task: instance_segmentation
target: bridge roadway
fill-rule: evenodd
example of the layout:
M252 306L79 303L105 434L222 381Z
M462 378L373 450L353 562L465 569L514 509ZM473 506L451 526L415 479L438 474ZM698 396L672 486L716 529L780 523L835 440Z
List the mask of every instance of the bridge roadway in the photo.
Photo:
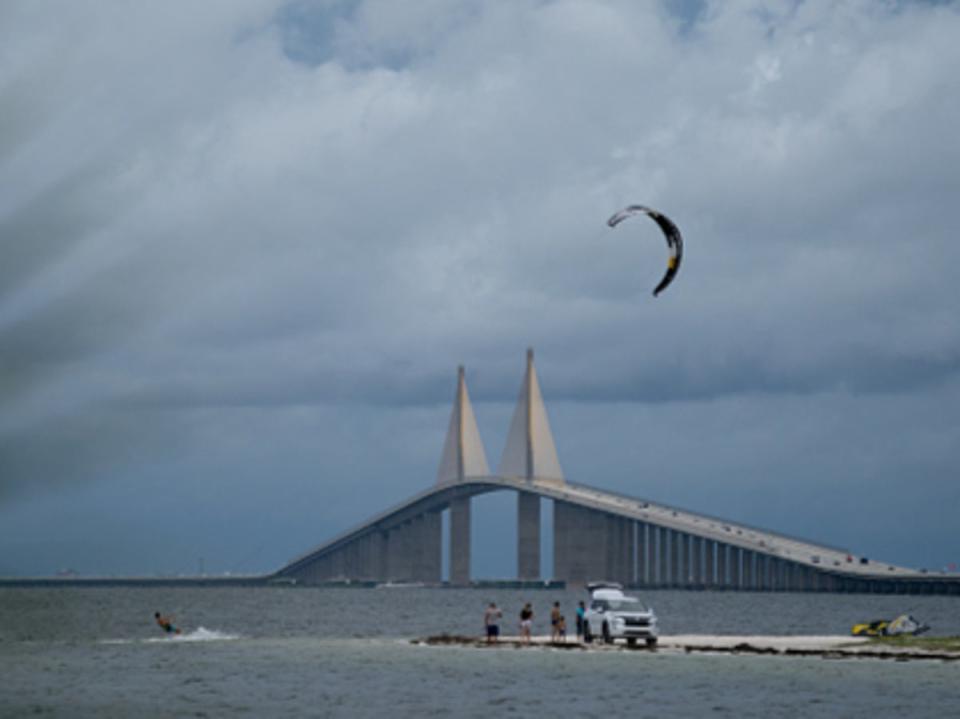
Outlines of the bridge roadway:
M570 582L610 579L643 586L761 590L845 591L960 594L960 575L931 573L859 557L841 549L642 499L628 497L569 482L488 476L436 485L346 531L291 561L270 577L275 581L294 581L307 584L351 580L440 582L441 574L441 512L450 509L450 583L469 584L469 497L509 489L523 495L554 500L554 579ZM521 580L539 580L539 515L533 528L525 527L522 504L517 535L536 547L518 547ZM528 567L530 551L534 554L532 575Z

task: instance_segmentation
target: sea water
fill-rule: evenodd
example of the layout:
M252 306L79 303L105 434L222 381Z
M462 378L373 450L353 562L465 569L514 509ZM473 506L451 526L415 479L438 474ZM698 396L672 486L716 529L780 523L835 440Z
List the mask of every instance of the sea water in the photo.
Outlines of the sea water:
M558 600L569 619L583 594L575 591L399 588L65 588L0 588L0 716L128 717L305 716L327 717L388 716L508 716L649 717L752 716L937 717L957 714L960 662L685 654L673 652L585 652L532 648L429 647L412 644L411 639L444 633L480 635L485 604L495 600L504 611L504 632L515 633L516 616L524 602L533 602L536 633L547 633L549 609ZM656 591L641 595L657 611L663 633L754 634L845 634L853 623L908 612L931 625L933 635L960 635L960 598ZM174 616L182 634L165 636L152 619L155 611Z

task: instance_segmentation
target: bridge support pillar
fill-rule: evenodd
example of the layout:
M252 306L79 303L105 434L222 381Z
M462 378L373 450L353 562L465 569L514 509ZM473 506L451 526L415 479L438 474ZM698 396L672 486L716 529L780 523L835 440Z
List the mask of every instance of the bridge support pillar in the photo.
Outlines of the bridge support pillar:
M647 556L647 530L649 525L643 522L636 522L636 583L642 586L647 586L649 582L647 572L649 566Z
M680 543L680 532L671 529L667 532L669 536L670 552L670 586L677 587L681 585L680 576Z
M427 512L415 518L412 524L414 542L412 576L415 581L431 583L437 583L441 581L442 543L442 524L440 512Z
M785 588L790 591L799 591L800 587L799 571L800 567L796 562L788 561L786 563L785 578Z
M351 542L351 547L350 564L347 576L352 579L365 579L367 571L366 554L367 544L365 536L361 536Z
M362 578L363 568L363 545L361 540L352 540L340 553L343 558L343 578L350 580L356 580Z
M678 543L679 554L678 561L678 576L675 580L675 585L684 588L691 586L690 548L691 538L689 534L682 532L675 533L675 539Z
M717 542L713 540L704 540L704 585L709 588L715 587L715 558Z
M470 497L462 497L450 500L450 548L449 557L450 565L449 578L450 584L457 586L469 586L471 573L470 562L471 547L470 545L471 527Z
M768 560L768 583L772 591L782 591L782 576L781 578L782 562L780 559L771 556Z
M717 543L717 577L716 582L719 587L724 589L728 587L728 553L729 545L722 543Z
M607 546L607 561L606 574L608 579L627 585L634 583L634 548L633 521L627 518L606 514L607 534L606 540Z
M564 580L569 583L579 583L609 579L609 577L597 576L599 572L609 571L610 567L603 558L609 555L609 517L605 513L581 507L555 499L554 504L554 574L556 579Z
M330 568L328 571L328 579L332 579L339 580L345 578L344 566L345 564L345 553L343 549L333 552L330 557Z
M344 576L349 579L356 579L360 577L363 570L362 565L363 560L362 555L362 541L358 539L350 542L344 550L345 560L345 567Z
M781 589L785 591L791 591L795 589L793 582L793 572L794 562L787 560L781 560L782 567L781 572Z
M662 587L668 587L670 582L669 569L669 549L668 544L669 530L660 526L658 533L658 553L659 557L658 566L658 585Z
M392 581L409 581L412 577L410 562L410 528L409 523L401 523L391 528L388 537L388 578Z
M648 584L652 587L657 587L659 584L659 569L657 559L657 545L659 538L659 526L652 524L647 524L647 562Z
M648 583L650 587L655 587L659 586L659 577L658 546L660 530L659 526L652 524L648 524L647 531L647 547Z
M603 580L622 582L621 571L621 558L622 550L619 532L618 518L610 515L603 515L603 522L605 526L605 536L603 540L606 548L604 554L598 557L604 567Z
M388 570L388 532L379 530L371 533L371 579L382 581L389 579Z
M572 581L570 574L570 550L568 546L571 539L566 533L572 521L569 516L574 510L574 506L556 499L553 503L553 540L554 562L552 578L558 580Z
M410 581L421 581L420 574L422 567L423 555L422 557L423 514L410 519L404 526L404 544L406 556L405 563L407 570L406 579Z
M738 547L730 547L730 587L739 591L742 587L742 569L741 569L743 554L742 548Z
M703 547L704 541L702 537L694 535L692 538L691 559L691 574L693 586L702 587L705 585L703 573Z
M770 579L770 556L762 553L757 555L757 582L758 588L762 591L772 591L772 586Z
M540 499L539 495L520 491L518 495L517 556L518 580L540 580Z

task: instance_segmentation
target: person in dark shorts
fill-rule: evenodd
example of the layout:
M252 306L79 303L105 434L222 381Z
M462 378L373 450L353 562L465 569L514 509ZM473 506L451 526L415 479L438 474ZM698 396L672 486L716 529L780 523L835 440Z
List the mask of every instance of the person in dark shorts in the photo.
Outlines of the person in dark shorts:
M559 625L561 617L560 603L556 600L551 611L551 641L555 642L559 640L560 635L559 630Z
M498 641L499 635L499 622L502 615L501 611L494 602L490 602L485 612L484 619L486 630L486 639L487 643L494 643Z
M576 609L576 633L578 640L583 636L584 630L585 605L583 601L580 601Z
M161 615L159 612L155 612L155 620L158 626L160 626L167 634L180 634L181 632L179 628L175 627L172 623L172 619Z

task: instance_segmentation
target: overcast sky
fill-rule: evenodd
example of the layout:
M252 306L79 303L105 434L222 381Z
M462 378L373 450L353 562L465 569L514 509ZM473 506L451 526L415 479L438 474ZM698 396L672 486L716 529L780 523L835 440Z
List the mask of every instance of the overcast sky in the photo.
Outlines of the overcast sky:
M46 574L70 567L85 574L262 571L434 483L459 365L463 363L491 467L498 464L529 346L533 347L561 461L568 479L815 539L887 561L938 568L960 560L960 212L960 41L960 7L947 2L713 2L390 0L143 2L0 2L0 574ZM478 501L476 575L505 576L514 571L512 497ZM682 227L687 249L678 279L657 299L650 294L665 269L666 248L654 224L640 217L609 230L605 218L628 203L659 207Z

